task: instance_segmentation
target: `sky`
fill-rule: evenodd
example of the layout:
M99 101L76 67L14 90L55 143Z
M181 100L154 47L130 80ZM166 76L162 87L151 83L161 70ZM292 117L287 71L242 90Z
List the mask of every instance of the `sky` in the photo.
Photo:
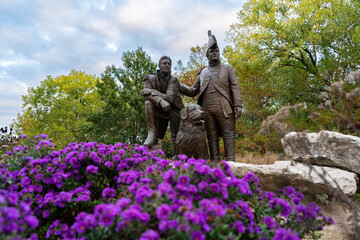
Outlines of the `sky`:
M221 48L226 45L225 38L230 25L237 22L237 14L241 9L244 0L95 0L0 0L0 128L10 125L22 109L22 95L26 95L29 87L37 87L48 76L68 75L72 69L90 74L100 75L108 65L114 65L118 67L122 66L121 57L123 52L135 50L141 46L155 63L163 55L169 55L175 63L179 60L186 64L192 46L201 46L208 41L207 31L211 30L216 37Z

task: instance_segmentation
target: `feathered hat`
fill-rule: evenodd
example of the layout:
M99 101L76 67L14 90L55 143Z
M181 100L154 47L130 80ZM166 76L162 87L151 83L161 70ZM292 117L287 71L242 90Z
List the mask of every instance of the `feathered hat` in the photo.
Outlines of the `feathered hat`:
M208 40L208 49L211 49L218 48L217 41L214 35L213 36L210 30L208 32L209 39Z

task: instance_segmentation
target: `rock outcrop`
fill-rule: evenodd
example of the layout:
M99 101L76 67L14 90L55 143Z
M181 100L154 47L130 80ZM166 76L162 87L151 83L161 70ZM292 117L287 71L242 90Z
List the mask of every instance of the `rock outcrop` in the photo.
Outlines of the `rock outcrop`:
M311 196L314 196L319 193L326 193L331 196L333 194L333 190L331 187L335 188L339 187L344 193L350 196L354 195L357 189L357 177L355 173L350 172L343 170L334 168L314 166L312 170L308 165L291 161L278 161L271 165L261 165L249 164L234 162L228 162L231 167L233 172L236 177L243 177L246 172L252 172L258 176L261 184L261 188L266 191L275 191L280 188L288 186L298 187L300 191ZM319 173L323 173L324 170L325 174L316 174ZM320 176L324 176L325 180ZM327 181L330 185L326 184Z
M314 165L333 167L338 168L359 174L360 174L360 138L335 132L327 131L322 131L318 133L312 133L290 132L281 140L285 153L291 158L296 161Z

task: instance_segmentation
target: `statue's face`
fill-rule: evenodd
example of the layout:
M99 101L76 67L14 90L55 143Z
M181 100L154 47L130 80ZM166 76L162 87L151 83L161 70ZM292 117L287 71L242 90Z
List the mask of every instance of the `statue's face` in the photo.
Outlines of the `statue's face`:
M220 54L220 52L218 48L213 48L215 49L209 49L208 52L208 60L219 60Z
M171 61L168 59L163 59L162 61L161 59L160 65L159 67L162 72L167 73L171 70Z

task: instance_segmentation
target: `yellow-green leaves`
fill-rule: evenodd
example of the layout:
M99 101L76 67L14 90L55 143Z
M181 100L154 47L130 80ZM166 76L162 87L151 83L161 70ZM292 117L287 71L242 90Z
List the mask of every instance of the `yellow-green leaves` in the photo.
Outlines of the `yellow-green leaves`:
M53 140L57 147L63 147L67 144L73 141L87 141L86 134L81 131L83 126L89 124L86 120L86 113L98 110L102 103L98 99L100 98L98 93L95 89L95 85L99 78L93 75L85 74L84 72L72 70L68 75L61 75L54 78L50 76L41 82L40 86L33 88L29 88L28 94L23 96L22 114L18 114L15 125L17 129L18 133L25 134L32 136L42 133L48 134Z

